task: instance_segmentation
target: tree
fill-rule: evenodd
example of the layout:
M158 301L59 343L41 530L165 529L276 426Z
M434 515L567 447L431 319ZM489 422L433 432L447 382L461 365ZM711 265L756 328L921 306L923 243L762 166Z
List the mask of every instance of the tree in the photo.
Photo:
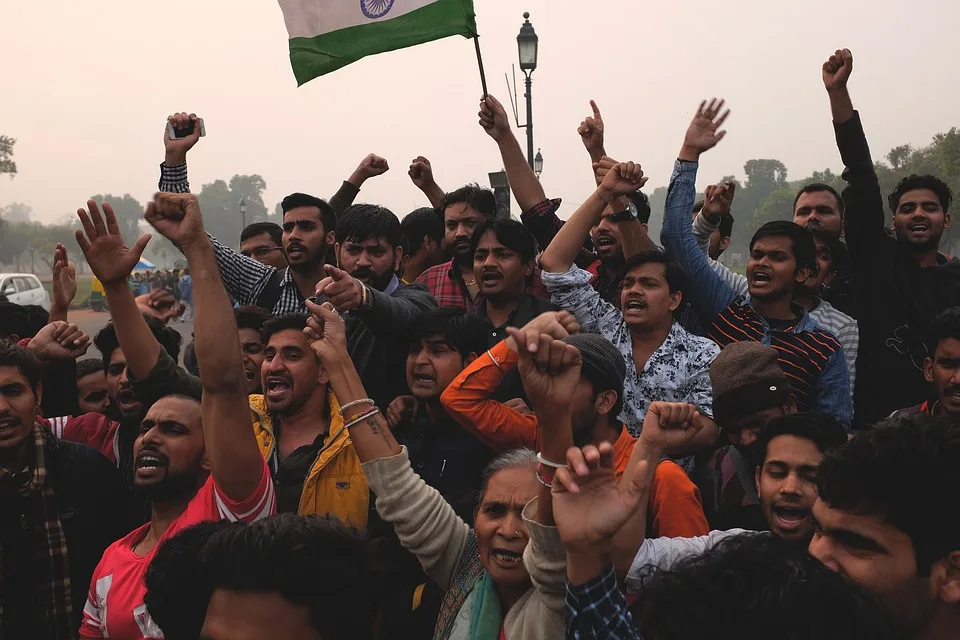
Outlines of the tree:
M32 208L25 204L15 202L0 209L0 218L10 222L28 222L31 218Z
M17 166L13 159L14 151L14 147L17 140L8 136L0 135L0 174L6 173L11 175L11 177L17 173Z
M129 242L134 242L140 235L139 224L144 215L144 208L142 204L128 193L120 197L110 194L96 195L91 198L99 203L106 202L112 206L115 212L120 230L124 238Z
M205 229L212 235L228 246L234 246L238 244L243 225L243 218L240 209L240 201L242 197L247 206L246 223L267 219L267 209L263 201L263 192L267 185L261 176L255 175L236 175L231 178L229 184L222 179L204 185L197 196L204 218Z
M747 161L744 166L746 177L744 188L754 190L765 197L776 189L787 186L787 169L781 161L774 159L753 159Z

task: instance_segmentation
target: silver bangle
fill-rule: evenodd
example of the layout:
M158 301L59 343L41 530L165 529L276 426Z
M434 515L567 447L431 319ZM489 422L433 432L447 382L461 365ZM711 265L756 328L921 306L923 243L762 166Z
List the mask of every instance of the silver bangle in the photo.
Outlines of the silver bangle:
M344 429L348 429L353 426L369 418L374 416L380 412L379 408L373 407L372 409L356 418L348 423L344 425Z
M345 404L341 406L338 413L343 418L345 411L357 405L366 403L371 405L375 405L375 401L370 398L363 398Z
M568 467L566 464L561 464L546 460L542 456L540 452L537 452L537 458L538 462L543 465L549 467L556 469Z

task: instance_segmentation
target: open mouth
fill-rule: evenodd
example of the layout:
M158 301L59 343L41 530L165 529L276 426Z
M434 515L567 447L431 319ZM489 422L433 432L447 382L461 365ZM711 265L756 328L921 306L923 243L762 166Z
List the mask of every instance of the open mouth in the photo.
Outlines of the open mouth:
M500 274L493 272L489 272L487 273L483 273L481 277L482 282L486 284L494 284L502 281L502 277Z
M247 382L253 382L256 377L256 372L252 368L244 367L245 376Z
M943 398L957 404L960 404L960 387L952 387L945 390L943 394Z
M129 388L123 388L118 391L117 398L118 403L122 405L130 406L140 403L134 391Z
M7 432L13 430L20 425L20 420L16 418L11 418L0 419L0 432Z
M286 378L270 377L265 382L265 389L266 395L270 398L278 398L283 396L292 389L290 383Z
M163 468L167 467L167 457L155 451L143 451L137 456L136 463L136 470L149 470Z
M771 274L767 272L763 271L754 271L752 278L752 283L758 286L766 285L772 282L773 278Z
M293 244L288 247L286 251L287 257L298 257L306 254L306 248L302 245L297 244Z
M494 549L491 554L495 560L497 560L499 564L507 568L517 567L522 565L522 553L504 549Z
M615 239L610 236L602 235L597 237L596 243L598 249L607 249L615 247L616 243Z
M414 382L419 385L432 385L436 383L436 377L427 373L419 372L414 374Z
M644 299L636 298L631 298L626 301L623 308L624 311L641 311L647 308L647 304Z
M780 527L786 529L791 529L799 527L808 520L809 514L809 510L805 508L791 505L774 505L772 509L773 514L776 518Z
M907 227L910 232L919 233L928 231L930 227L929 223L923 222L919 222L911 224Z

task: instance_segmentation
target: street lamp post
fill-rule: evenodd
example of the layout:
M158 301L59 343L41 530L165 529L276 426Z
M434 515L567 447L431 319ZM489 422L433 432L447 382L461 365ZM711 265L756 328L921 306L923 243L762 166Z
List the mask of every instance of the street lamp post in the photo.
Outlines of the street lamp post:
M543 157L540 149L538 148L536 156L534 158L533 168L536 175L538 180L543 170Z
M538 38L532 25L529 20L529 12L525 12L523 16L525 20L517 37L520 67L525 76L526 121L527 137L527 156L530 167L534 169L533 138L532 91L532 72L537 68L538 46Z
M242 195L239 204L239 208L241 213L242 219L242 228L245 229L247 225L246 224L247 203L246 203L245 199Z
M511 195L508 177L505 171L502 170L498 172L492 172L488 174L490 185L494 192L497 205L497 218L510 218L510 195Z

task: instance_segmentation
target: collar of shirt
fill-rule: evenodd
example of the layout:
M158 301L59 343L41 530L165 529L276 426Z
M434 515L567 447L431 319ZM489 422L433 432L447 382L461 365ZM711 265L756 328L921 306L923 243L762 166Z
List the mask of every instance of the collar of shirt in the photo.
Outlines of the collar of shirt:
M502 325L494 328L500 330L508 326L521 327L541 313L536 310L533 297L524 292L521 296L517 306L509 315L507 321ZM487 313L487 307L486 300L478 296L478 304L476 312L478 316L492 326L493 326Z
M398 277L394 274L391 280L382 292L388 295L391 295L399 288L400 284Z
M792 333L798 333L804 331L812 331L818 327L805 309L796 303L791 303L791 309L797 316L796 320L791 323L785 331ZM767 319L757 312L753 305L751 296L748 295L740 300L739 305L745 307L761 321L767 332L771 329L770 323Z

